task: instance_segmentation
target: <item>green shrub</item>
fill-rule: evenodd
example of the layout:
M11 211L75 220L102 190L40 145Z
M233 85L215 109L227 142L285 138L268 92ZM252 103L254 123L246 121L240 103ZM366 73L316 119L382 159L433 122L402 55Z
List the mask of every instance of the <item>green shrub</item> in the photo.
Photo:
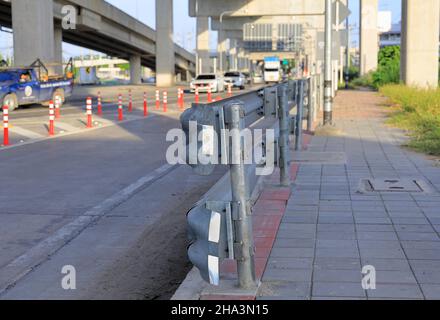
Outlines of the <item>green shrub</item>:
M377 89L384 85L393 83L396 84L400 83L400 46L390 46L382 48L379 52L378 68L376 72L373 73L372 78L372 86Z
M389 47L385 47L380 50L378 56L378 69L374 72L372 72L364 76L359 78L355 78L351 83L354 87L370 87L378 90L382 86L388 84L396 84L400 83L400 46L391 46Z

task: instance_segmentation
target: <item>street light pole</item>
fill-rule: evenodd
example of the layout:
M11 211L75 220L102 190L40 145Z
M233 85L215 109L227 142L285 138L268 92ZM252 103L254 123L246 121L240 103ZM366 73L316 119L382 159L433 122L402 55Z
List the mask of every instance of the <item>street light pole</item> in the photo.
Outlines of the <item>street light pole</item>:
M219 56L220 61L219 62L220 68L219 68L222 73L224 72L224 70L223 55L225 50L224 41L225 43L223 28L223 17L226 15L228 15L234 12L235 11L225 11L221 13L219 20L220 24L220 28L218 36L220 41L221 41Z
M346 61L345 80L345 86L347 90L349 86L349 80L350 73L349 75L350 65L350 33L349 16L347 16L346 21L347 42L346 47ZM349 4L349 0L347 0L347 7Z
M325 0L325 51L325 63L324 86L324 125L332 125L332 111L333 107L332 88L332 34L333 30L332 21L332 0Z

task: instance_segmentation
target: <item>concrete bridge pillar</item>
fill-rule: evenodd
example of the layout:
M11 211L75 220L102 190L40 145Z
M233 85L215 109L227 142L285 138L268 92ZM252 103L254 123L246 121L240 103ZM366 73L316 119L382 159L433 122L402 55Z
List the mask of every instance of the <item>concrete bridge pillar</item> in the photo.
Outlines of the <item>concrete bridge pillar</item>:
M141 84L142 71L141 60L141 56L139 55L132 55L130 58L130 80L131 84L136 85Z
M54 29L54 62L62 65L56 67L56 73L58 74L62 74L64 70L62 63L63 63L63 52L62 48L63 34L62 27L56 25Z
M62 27L60 26L55 26L54 31L54 58L55 62L59 63L63 61L63 52L62 48L63 34Z
M55 58L55 40L53 6L53 0L11 0L12 12L13 37L14 43L14 61L15 65L29 65L39 57L44 63L54 62Z
M218 54L218 63L219 61L218 71L221 73L226 71L227 70L226 51L226 45L227 39L225 36L224 32L219 31L218 34L218 44L217 48Z
M156 71L157 87L170 87L174 85L175 79L175 58L173 32L173 0L156 0Z
M238 69L242 71L246 70L246 66L247 64L246 60L247 58L247 54L244 48L243 47L243 43L242 41L239 45L238 53L239 59L239 64Z
M404 83L410 86L415 86L423 88L438 87L439 49L439 20L440 0L426 0L422 1L406 0L402 0L402 29L401 78Z
M238 47L238 41L235 39L230 39L230 44L229 57L230 61L229 66L230 64L230 70L237 70L238 68L238 50L237 45Z
M360 14L361 18L360 25L360 74L364 75L371 71L377 70L378 60L379 42L377 25L378 17L378 0L361 0L360 5Z
M211 72L210 58L209 49L209 17L197 17L197 66L196 68L197 74L203 73L207 73Z

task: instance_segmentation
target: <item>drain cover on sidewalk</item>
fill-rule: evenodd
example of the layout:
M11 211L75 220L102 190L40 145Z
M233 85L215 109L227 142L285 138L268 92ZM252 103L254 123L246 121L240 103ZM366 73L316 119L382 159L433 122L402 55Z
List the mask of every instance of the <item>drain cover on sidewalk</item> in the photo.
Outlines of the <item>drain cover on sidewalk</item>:
M427 191L424 187L426 184L421 181L407 178L397 179L391 178L393 179L366 179L361 181L361 192L423 192Z
M374 179L369 181L372 187L373 191L384 192L423 192L423 190L417 183L417 181L408 179Z

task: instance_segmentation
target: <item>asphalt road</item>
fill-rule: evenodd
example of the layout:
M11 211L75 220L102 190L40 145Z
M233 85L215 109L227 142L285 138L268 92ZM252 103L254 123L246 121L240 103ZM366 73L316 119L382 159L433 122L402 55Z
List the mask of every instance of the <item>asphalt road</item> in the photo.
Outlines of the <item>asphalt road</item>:
M168 166L165 156L168 145L165 138L169 129L180 128L179 117L181 113L176 104L176 93L169 93L169 112L155 110L152 98L153 88L146 88L150 96L150 117L144 118L142 112L142 87L133 87L135 111L126 115L126 121L117 123L115 103L119 87L102 89L105 106L103 117L95 117L95 129L86 129L83 103L68 103L63 107L61 119L56 122L56 137L47 139L48 110L39 106L29 106L12 113L10 119L12 148L0 148L0 175L1 179L0 198L0 299L169 299L190 268L186 255L186 212L225 172L220 171L209 177L196 177L188 166ZM77 285L75 290L62 289L62 270L66 265L75 267ZM193 99L192 95L186 95L187 102Z

